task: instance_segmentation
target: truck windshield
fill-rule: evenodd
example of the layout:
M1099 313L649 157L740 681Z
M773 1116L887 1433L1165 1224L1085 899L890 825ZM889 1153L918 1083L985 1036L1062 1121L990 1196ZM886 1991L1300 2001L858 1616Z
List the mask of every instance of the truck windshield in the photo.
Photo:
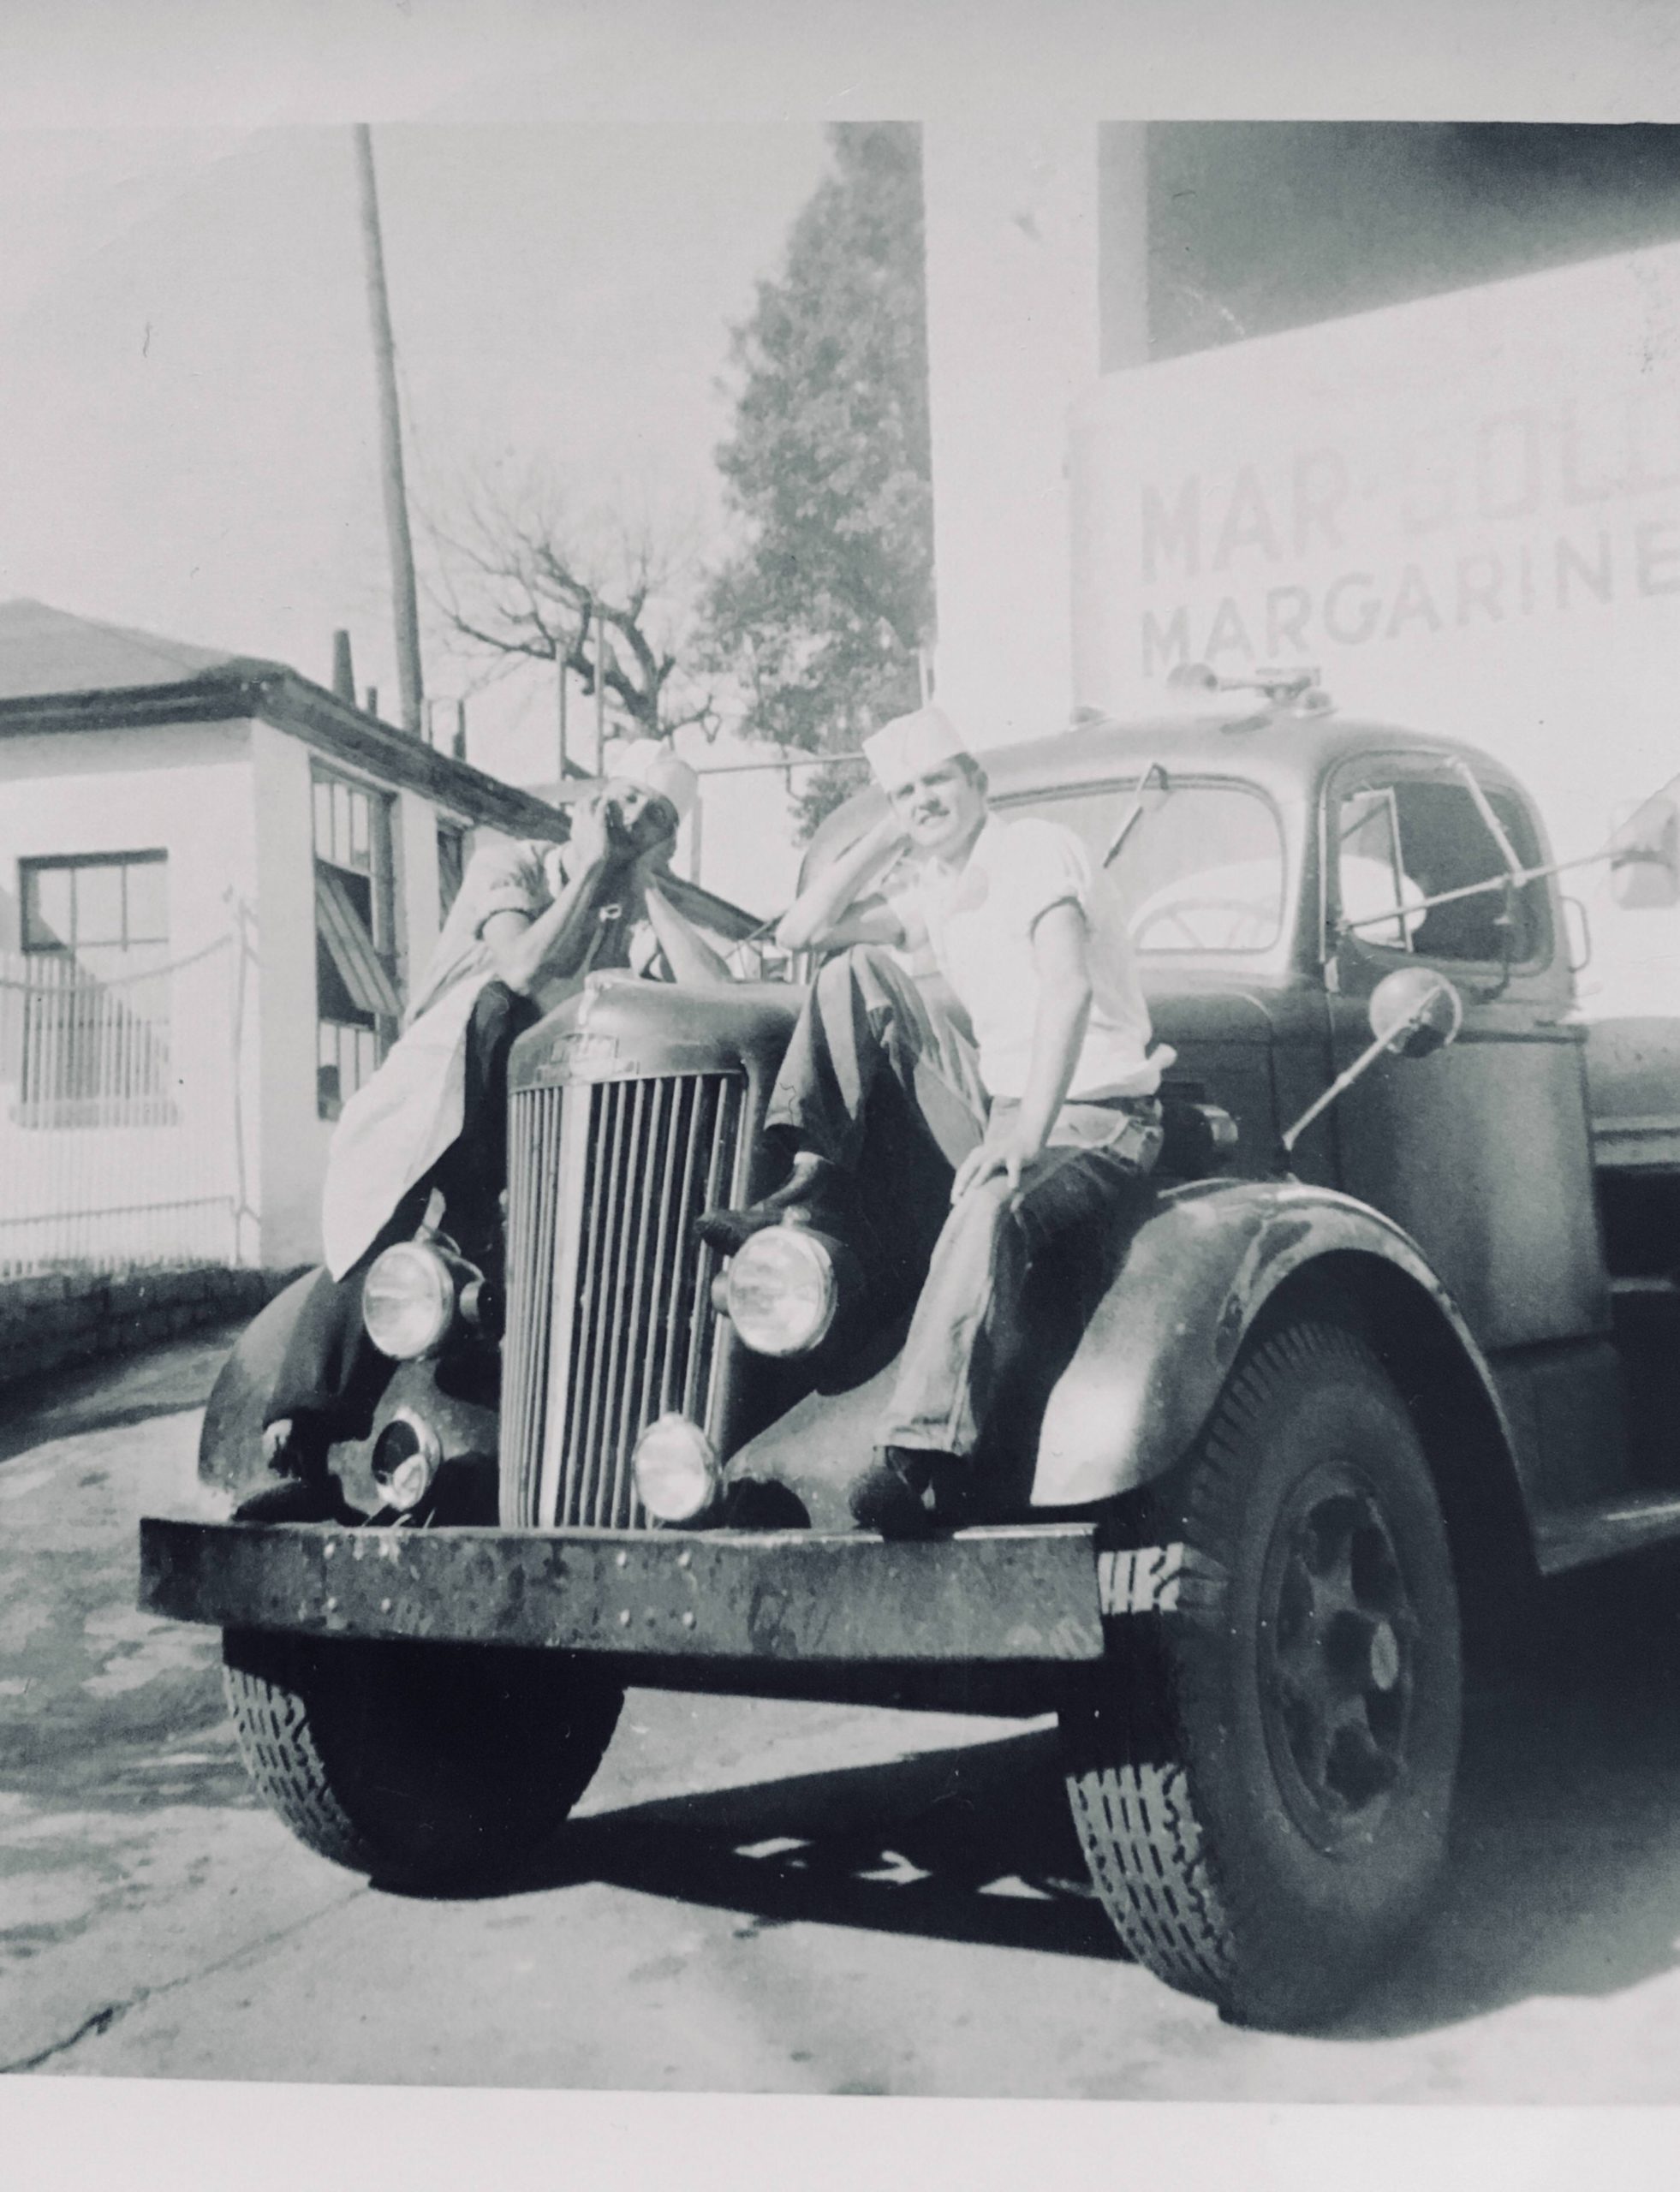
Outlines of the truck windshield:
M1095 868L1108 859L1107 874L1120 893L1134 944L1141 954L1254 952L1276 944L1283 920L1285 880L1284 847L1276 812L1258 790L1230 782L1185 782L1156 765L1131 783L1009 803L1010 816L1033 814L1071 828L1085 843Z

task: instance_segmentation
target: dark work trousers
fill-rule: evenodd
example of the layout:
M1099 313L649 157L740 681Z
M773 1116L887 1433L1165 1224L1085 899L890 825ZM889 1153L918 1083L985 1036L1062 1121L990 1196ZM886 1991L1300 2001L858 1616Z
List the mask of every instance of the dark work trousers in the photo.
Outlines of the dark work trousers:
M361 1313L363 1281L372 1262L385 1248L414 1236L435 1190L444 1197L442 1226L470 1261L500 1263L500 1198L507 1176L507 1061L512 1043L539 1015L533 1003L496 980L481 990L466 1036L463 1118L460 1135L422 1179L412 1185L362 1256L336 1282L325 1268L318 1273L290 1338L264 1419L267 1424L286 1417L331 1439L366 1436L390 1365L366 1337Z
M993 1401L1015 1376L1033 1328L1023 1306L1031 1263L1071 1227L1099 1228L1131 1199L1160 1151L1160 1111L1153 1098L1122 1098L1064 1105L1046 1149L1024 1170L1016 1190L1000 1176L971 1190L943 1216L879 1437L879 1444L963 1456L974 1453ZM986 1105L973 1050L962 1027L928 998L886 951L865 946L837 956L819 974L779 1073L766 1121L849 1172L887 1163L926 1168L928 1143L902 1136L885 1141L870 1132L872 1113L884 1093L895 1093L920 1112L932 1139L953 1164L981 1139L1002 1140L1018 1107L1010 1101ZM920 1183L909 1173L870 1183L877 1206L912 1202Z

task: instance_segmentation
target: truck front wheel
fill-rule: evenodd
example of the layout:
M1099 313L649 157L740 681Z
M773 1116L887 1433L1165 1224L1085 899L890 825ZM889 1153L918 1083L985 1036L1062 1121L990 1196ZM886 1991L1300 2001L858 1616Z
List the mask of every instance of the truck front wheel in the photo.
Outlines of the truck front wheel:
M583 1793L602 1758L619 1714L623 1692L556 1654L481 1647L324 1639L232 1630L223 1635L223 1685L243 1760L258 1791L307 1847L334 1861L396 1886L457 1885L505 1870L550 1836Z
M1275 1330L1241 1361L1194 1451L1157 1501L1159 1528L1186 1546L1186 1574L1172 1611L1123 1616L1111 1624L1111 1655L1062 1720L1069 1799L1095 1885L1128 1950L1154 1973L1245 2022L1288 2028L1318 2024L1345 2003L1418 1917L1442 1862L1459 1742L1462 1679L1457 1610L1446 1534L1427 1462L1408 1412L1368 1344L1337 1324L1303 1321Z

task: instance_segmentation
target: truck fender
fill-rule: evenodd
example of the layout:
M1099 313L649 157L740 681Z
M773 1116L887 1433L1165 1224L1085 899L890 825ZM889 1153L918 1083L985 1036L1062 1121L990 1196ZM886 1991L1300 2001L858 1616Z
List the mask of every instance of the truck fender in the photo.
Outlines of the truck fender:
M351 1505L372 1511L383 1500L368 1468L377 1436L396 1409L415 1412L436 1431L445 1462L452 1467L451 1505L459 1510L466 1499L473 1511L454 1513L452 1521L493 1522L498 1417L494 1392L462 1391L459 1377L442 1376L434 1360L424 1358L390 1365L364 1437L339 1438L330 1450L329 1465ZM201 1429L197 1470L201 1484L236 1501L274 1482L260 1456L263 1421L295 1325L319 1273L313 1270L302 1275L266 1306L242 1332L215 1380Z
M260 1452L263 1417L294 1329L318 1274L313 1269L301 1275L268 1302L241 1333L217 1374L206 1406L199 1442L198 1475L202 1483L239 1497L270 1480Z
M1248 1332L1267 1301L1290 1276L1323 1256L1355 1254L1392 1266L1425 1295L1458 1343L1510 1454L1516 1444L1487 1363L1456 1305L1411 1236L1368 1206L1337 1192L1291 1182L1212 1182L1170 1191L1143 1225L1051 1393L1043 1419L1032 1492L1034 1505L1062 1507L1105 1500L1159 1478L1185 1452L1207 1418Z

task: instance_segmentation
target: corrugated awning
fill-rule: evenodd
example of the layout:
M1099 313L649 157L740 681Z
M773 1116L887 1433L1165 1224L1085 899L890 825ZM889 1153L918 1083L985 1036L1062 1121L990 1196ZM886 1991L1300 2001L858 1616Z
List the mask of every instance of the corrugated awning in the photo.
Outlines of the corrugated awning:
M401 1016L402 1004L343 879L328 867L318 863L315 873L318 925L337 971L357 1010L395 1019Z

